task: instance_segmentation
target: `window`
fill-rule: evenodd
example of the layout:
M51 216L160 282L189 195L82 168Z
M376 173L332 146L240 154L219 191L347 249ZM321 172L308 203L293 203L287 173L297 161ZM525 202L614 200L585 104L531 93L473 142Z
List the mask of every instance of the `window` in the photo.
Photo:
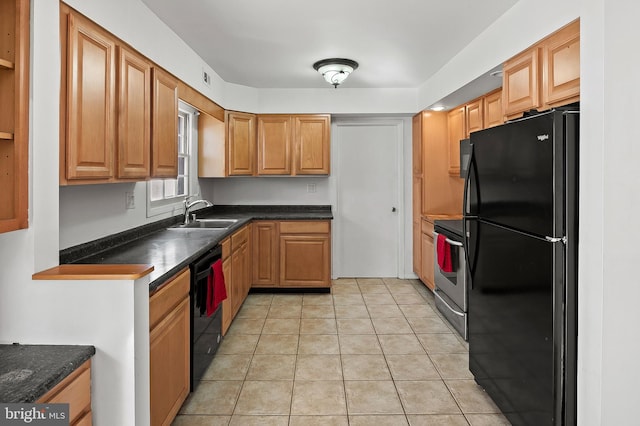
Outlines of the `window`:
M198 193L196 160L195 156L197 143L197 110L180 101L178 119L178 173L177 178L155 179L148 181L147 189L148 193L147 212L148 217L168 212L177 213L182 210L182 203L186 196Z

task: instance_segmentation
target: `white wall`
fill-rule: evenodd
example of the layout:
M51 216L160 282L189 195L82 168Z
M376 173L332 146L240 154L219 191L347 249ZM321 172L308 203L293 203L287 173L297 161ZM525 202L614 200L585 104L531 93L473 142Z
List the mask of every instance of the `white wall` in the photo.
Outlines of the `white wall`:
M219 179L200 179L200 184L203 195L218 205L252 205L289 205L293 204L310 205L330 205L331 203L328 177L238 177ZM307 185L315 185L315 193L308 192Z
M580 280L579 365L579 424L592 425L636 424L637 387L640 377L637 356L640 346L636 325L640 320L640 312L636 306L640 296L638 272L640 225L634 213L640 209L640 193L637 188L637 166L640 161L640 130L636 123L639 115L637 73L632 72L640 66L640 53L637 48L640 32L636 17L640 12L640 4L630 0L610 2L603 0L585 0L582 7L581 34L582 111L581 146Z

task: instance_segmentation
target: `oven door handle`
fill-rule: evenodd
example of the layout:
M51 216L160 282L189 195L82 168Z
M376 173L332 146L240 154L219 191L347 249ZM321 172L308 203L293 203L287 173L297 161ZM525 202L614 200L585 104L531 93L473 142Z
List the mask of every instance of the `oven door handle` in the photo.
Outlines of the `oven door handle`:
M455 309L437 293L439 293L439 289L435 289L434 294L440 301L446 305L451 312L458 316L463 317L464 317L464 313L460 312Z
M463 243L452 240L448 238L445 238L446 242L453 246L462 247L463 247Z

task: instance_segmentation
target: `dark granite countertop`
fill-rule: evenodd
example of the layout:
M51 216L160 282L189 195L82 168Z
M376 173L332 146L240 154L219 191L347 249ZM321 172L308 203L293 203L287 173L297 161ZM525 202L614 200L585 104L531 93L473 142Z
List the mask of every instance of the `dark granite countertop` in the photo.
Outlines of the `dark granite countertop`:
M37 400L95 354L95 348L91 346L51 345L31 345L5 344L0 346L0 402L7 403L31 403Z
M155 270L150 274L150 291L153 291L168 279L198 258L251 220L329 220L333 218L330 206L216 206L196 211L198 218L230 218L239 220L232 226L225 229L211 229L203 230L197 229L185 230L167 229L180 220L181 216L144 226L109 237L61 251L59 263L107 264L152 264Z

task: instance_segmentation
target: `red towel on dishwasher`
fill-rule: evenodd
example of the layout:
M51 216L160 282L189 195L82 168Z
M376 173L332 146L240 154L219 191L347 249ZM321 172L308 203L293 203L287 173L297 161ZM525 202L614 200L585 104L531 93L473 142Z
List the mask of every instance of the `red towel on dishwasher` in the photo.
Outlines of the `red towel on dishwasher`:
M450 245L446 240L446 236L442 234L439 234L437 240L437 257L438 265L443 272L453 272L453 267L451 253L451 249Z
M222 267L222 260L219 259L211 265L213 273L209 275L207 285L208 283L207 300L206 304L207 312L207 316L211 316L215 311L220 303L227 298L225 282Z

